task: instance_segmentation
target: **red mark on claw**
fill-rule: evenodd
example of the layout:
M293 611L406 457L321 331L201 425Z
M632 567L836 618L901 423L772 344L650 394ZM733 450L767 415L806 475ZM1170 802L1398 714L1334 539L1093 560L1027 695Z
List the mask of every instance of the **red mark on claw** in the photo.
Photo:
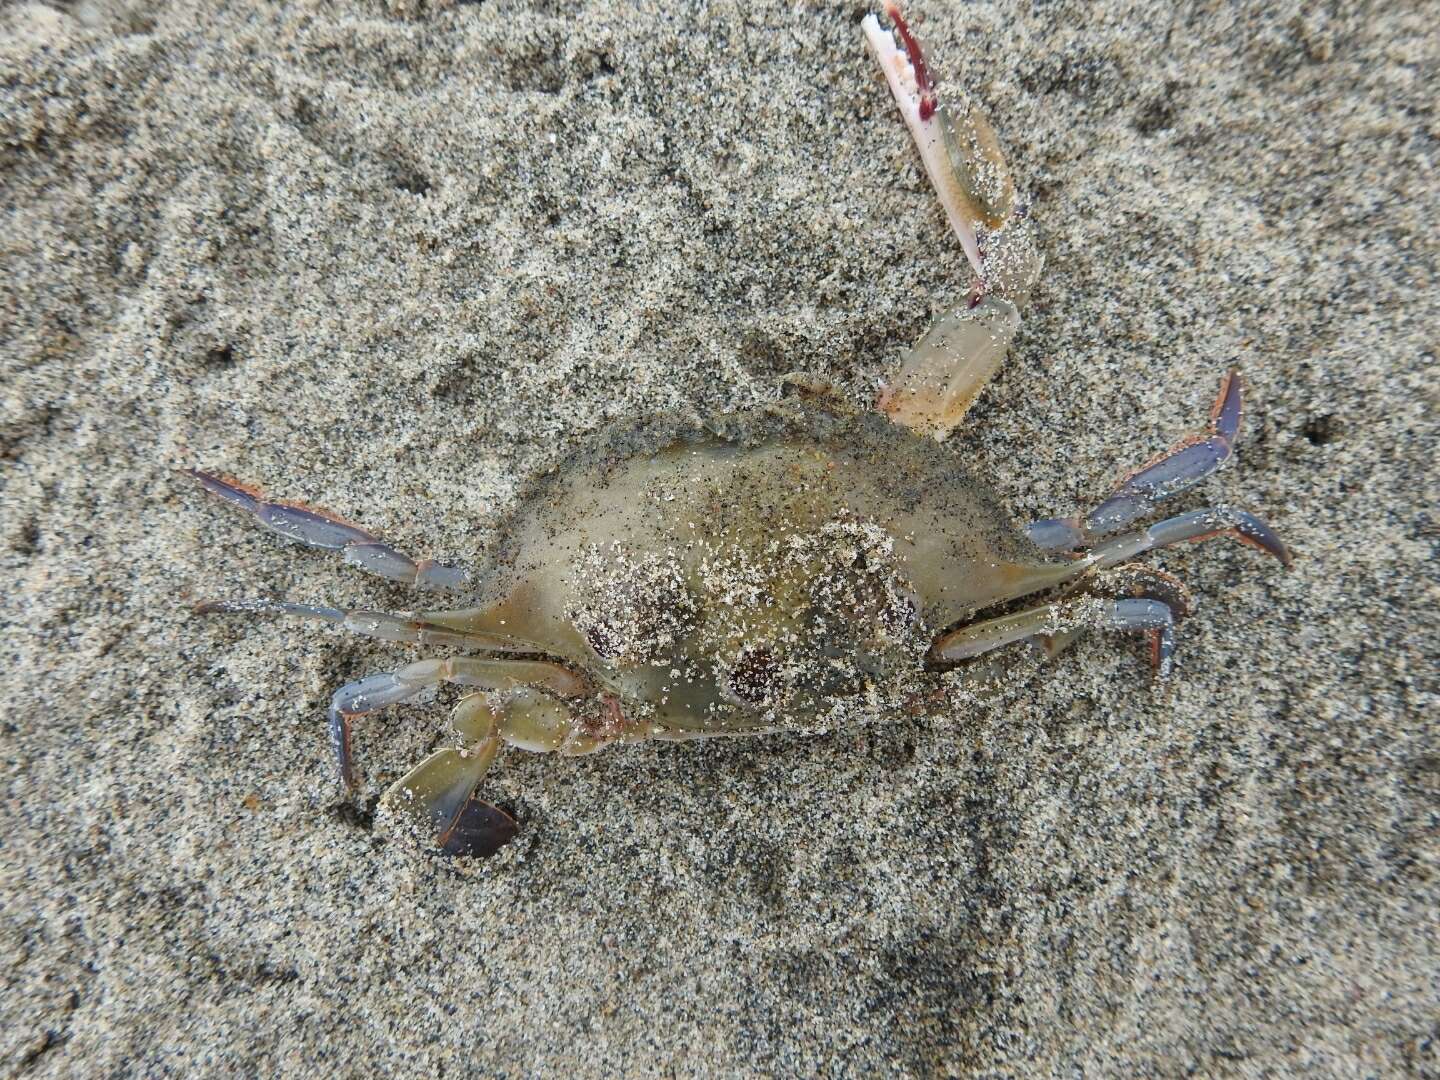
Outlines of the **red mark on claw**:
M885 4L886 15L900 35L913 69L920 98L919 105L919 117L922 122L930 119L936 111L937 101L935 86L930 76L919 44L912 34L896 3L890 2Z

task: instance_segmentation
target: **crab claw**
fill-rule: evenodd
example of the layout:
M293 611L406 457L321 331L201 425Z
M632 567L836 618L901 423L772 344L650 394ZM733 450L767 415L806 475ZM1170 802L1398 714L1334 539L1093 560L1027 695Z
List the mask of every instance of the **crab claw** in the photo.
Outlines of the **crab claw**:
M967 101L942 102L919 45L895 2L888 2L883 6L895 33L883 30L873 13L862 20L862 28L871 51L880 66L921 155L924 167L973 268L983 281L986 277L976 232L977 224L998 230L1010 217L1015 203L1013 181L994 130L982 114Z

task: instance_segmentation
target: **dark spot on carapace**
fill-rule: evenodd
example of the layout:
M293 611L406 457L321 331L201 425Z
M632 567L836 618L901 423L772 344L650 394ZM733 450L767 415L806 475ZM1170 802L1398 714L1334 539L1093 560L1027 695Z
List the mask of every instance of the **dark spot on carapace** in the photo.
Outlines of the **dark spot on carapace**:
M614 660L622 652L624 643L609 625L601 621L587 620L580 624L582 635L595 654L603 660Z
M779 667L774 652L767 646L747 646L726 675L726 684L732 696L747 704L757 706L765 704L774 698L779 688Z

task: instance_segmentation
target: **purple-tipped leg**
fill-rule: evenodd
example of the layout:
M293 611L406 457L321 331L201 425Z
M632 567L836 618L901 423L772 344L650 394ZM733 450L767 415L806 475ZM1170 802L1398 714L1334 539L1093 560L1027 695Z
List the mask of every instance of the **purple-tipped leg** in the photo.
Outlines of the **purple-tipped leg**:
M1134 563L1087 576L1067 597L1085 595L1113 599L1144 599L1157 601L1169 608L1175 625L1189 615L1194 605L1190 592L1178 578L1156 568ZM1033 638L1034 644L1052 660L1087 632L1084 627ZM1158 673L1165 648L1164 629L1149 630L1152 665Z
M1222 535L1230 535L1277 558L1287 568L1292 564L1292 557L1287 547L1268 525L1248 512L1221 506L1201 509L1162 520L1141 531L1110 539L1094 547L1085 557L1086 563L1098 569L1116 566L1144 552L1184 542L1203 540Z
M323 511L298 504L269 501L257 490L232 479L198 470L188 470L189 474L210 492L253 516L261 525L295 542L308 546L339 552L345 562L385 578L424 589L455 589L463 586L469 577L464 571L425 560L416 561L403 554L362 528Z
M1124 631L1144 631L1151 635L1153 663L1158 676L1164 679L1170 672L1175 642L1172 610L1163 602L1151 599L1107 599L1081 597L1016 612L959 628L941 637L931 648L930 663L940 666L948 666L1022 640L1038 637L1068 634L1087 629L1104 629Z
M1209 434L1190 436L1151 462L1125 477L1109 498L1081 518L1055 518L1033 522L1026 530L1028 536L1042 551L1063 551L1088 546L1100 537L1123 528L1152 511L1160 501L1185 491L1212 474L1229 458L1240 429L1242 414L1243 382L1237 370L1231 369L1223 379L1212 411Z

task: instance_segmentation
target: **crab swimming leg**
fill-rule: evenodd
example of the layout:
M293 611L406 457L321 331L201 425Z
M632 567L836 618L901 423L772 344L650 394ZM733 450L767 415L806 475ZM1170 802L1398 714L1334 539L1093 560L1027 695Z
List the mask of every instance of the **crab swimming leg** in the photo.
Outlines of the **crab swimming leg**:
M1243 381L1238 371L1232 368L1223 379L1211 413L1209 433L1189 436L1138 469L1125 476L1111 495L1083 517L1043 519L1027 526L1026 531L1031 540L1044 551L1063 551L1088 546L1104 535L1117 531L1149 513L1159 502L1191 488L1220 468L1232 453L1241 425L1243 406ZM1261 540L1261 531L1247 532L1241 533Z
M453 710L451 724L467 745L462 748L445 748L433 752L387 790L381 803L408 818L417 826L434 837L436 843L447 855L481 857L492 855L519 831L514 819L499 808L475 798L475 791L493 763L503 742L496 729L497 715L482 693L465 697Z
M188 474L213 494L249 513L263 526L293 541L312 547L339 552L345 562L385 578L423 589L455 589L463 586L469 578L465 571L426 560L413 560L362 528L321 510L294 503L269 501L257 490L232 479L198 470L187 470Z
M341 782L353 789L357 784L351 748L351 726L353 718L416 698L432 688L448 683L490 690L537 688L563 699L583 698L594 690L589 678L555 661L461 657L426 659L410 663L392 672L374 674L349 683L334 693L328 714L329 732Z
M452 714L452 727L465 744L464 749L438 749L387 790L380 802L432 834L444 853L451 855L488 856L513 837L517 829L512 818L497 808L474 798L474 791L492 763L502 743L537 752L587 753L616 738L645 736L639 729L627 733L597 718L578 723L566 703L554 694L554 684L543 690L521 687L496 696L477 694L462 699ZM626 727L617 706L612 721Z
M952 227L980 281L968 297L944 313L913 348L902 353L899 369L881 392L877 406L895 422L941 440L956 427L997 370L1021 322L1017 305L1023 304L1039 272L1041 260L1028 227L1014 212L1014 184L992 128L977 108L962 99L958 104L941 100L919 44L894 2L885 4L885 13L903 45L870 14L861 22L866 41L884 73ZM993 230L988 253L981 253L976 227Z

